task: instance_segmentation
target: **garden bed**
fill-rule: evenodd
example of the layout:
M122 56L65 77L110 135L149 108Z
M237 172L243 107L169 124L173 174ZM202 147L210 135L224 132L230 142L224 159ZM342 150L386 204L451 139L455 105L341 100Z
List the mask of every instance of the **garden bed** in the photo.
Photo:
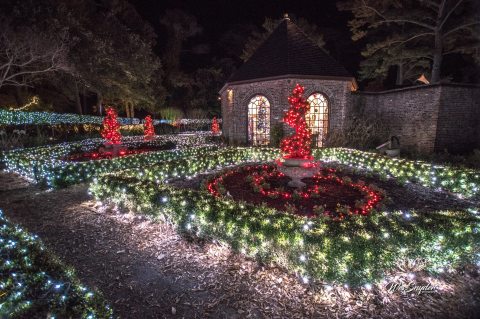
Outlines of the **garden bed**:
M85 162L95 160L110 159L127 156L142 154L152 152L168 150L175 149L176 145L172 142L167 142L164 144L160 144L140 143L137 145L126 147L121 147L116 155L114 151L111 146L110 148L103 146L103 145L94 150L86 152L82 151L73 151L62 160L69 162Z
M68 318L113 318L112 310L98 293L90 290L79 282L72 270L68 268L46 249L37 236L30 234L18 226L10 223L0 210L0 317L11 318L19 317L24 318L53 317Z
M43 183L49 187L62 187L74 184L90 181L100 174L136 167L144 167L162 161L191 156L195 156L203 148L210 150L215 149L215 146L204 146L208 135L171 135L169 136L159 136L148 142L149 147L160 147L170 143L176 144L178 150L166 151L155 151L127 156L77 162L64 159L74 153L84 153L91 152L99 148L103 143L103 139L92 139L83 141L79 143L66 143L52 146L22 149L6 152L2 157L8 171L17 173L24 177L39 183ZM126 148L134 148L145 143L143 137L127 137L121 141Z
M315 150L314 154L316 158L323 160L334 161L357 169L370 171L386 178L395 177L400 183L416 183L420 185L441 191L446 191L456 194L461 197L478 197L480 194L480 171L466 168L460 168L443 165L438 165L422 161L417 161L398 158L391 158L373 153L344 148L324 148Z
M50 192L42 191L34 184L25 188L9 191L0 196L0 205L11 220L23 225L38 234L57 255L75 268L79 278L85 283L102 291L117 315L123 318L156 318L160 316L168 317L203 318L349 318L473 318L479 310L480 277L474 265L464 268L460 272L444 274L434 278L416 268L405 268L395 277L389 277L382 285L374 285L372 289L353 289L329 284L325 282L315 285L305 285L295 276L275 267L270 267L235 253L217 241L196 240L190 236L181 239L169 225L146 220L145 216L120 213L97 203L88 196L84 184ZM396 283L434 287L431 293L412 294L388 290ZM0 173L0 185L13 185L21 180L12 174ZM413 280L408 277L410 271L416 275ZM193 183L197 178L188 181Z
M237 202L226 198L218 198L206 192L169 186L161 182L175 176L191 178L201 173L240 163L273 160L279 154L273 149L240 148L220 150L214 154L207 154L192 161L172 161L167 165L154 165L148 168L134 169L100 177L90 188L99 200L111 203L123 209L132 210L170 222L180 231L206 238L212 238L226 243L235 250L258 260L270 261L299 275L305 282L323 280L341 284L366 285L380 281L402 261L422 259L428 272L434 274L450 271L461 264L478 262L477 252L480 242L480 222L478 211L468 206L470 202L464 202L462 207L444 207L440 209L413 206L405 203L406 210L381 209L366 216L355 214L341 221L324 216L317 218L307 218L281 213L264 205ZM336 158L348 163L354 173L375 174L375 178L394 182L398 186L415 182L430 185L429 192L441 194L439 190L433 187L438 181L446 189L457 190L455 181L450 177L459 174L466 180L457 189L467 196L477 189L476 171L459 171L442 167L434 167L428 164L389 159L381 156L343 149L319 150L316 155L328 160ZM373 175L366 178L374 179Z
M302 180L306 185L303 189L297 189L288 185L290 178L277 170L275 165L262 164L264 165L249 165L234 169L228 170L214 177L206 183L207 190L215 196L228 196L237 201L242 201L257 205L264 204L275 209L296 215L310 217L318 217L324 215L337 219L343 219L346 215L358 214L367 215L384 198L380 191L374 186L366 186L362 180L354 182L347 175L342 178L338 177L335 170L323 168L312 178L306 178Z

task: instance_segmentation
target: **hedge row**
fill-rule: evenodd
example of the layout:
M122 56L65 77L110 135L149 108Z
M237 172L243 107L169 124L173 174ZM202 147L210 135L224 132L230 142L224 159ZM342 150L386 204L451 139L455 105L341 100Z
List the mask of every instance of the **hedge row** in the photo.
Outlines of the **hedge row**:
M150 143L160 144L168 142L173 142L184 149L169 151L159 151L121 157L83 162L70 162L63 158L75 150L84 151L89 151L101 145L103 139L92 139L79 142L67 143L50 146L16 150L4 153L3 158L8 171L12 171L37 182L44 183L49 187L62 187L74 184L91 181L94 177L104 173L117 171L135 167L146 167L158 162L197 155L199 148L192 146L205 144L206 137L201 135L196 136L171 135L158 137ZM132 138L124 138L124 145L129 146L144 143L143 138ZM215 149L215 146L209 146L205 149ZM191 145L191 148L184 148Z
M166 178L177 176L189 177L204 171L244 162L268 160L278 156L277 151L272 149L241 148L220 150L212 154L206 153L194 159L182 159L149 167L140 174L140 170L134 169L101 176L92 184L90 190L98 200L112 203L122 208L139 212L171 223L181 232L188 232L198 236L225 242L234 250L264 261L272 262L301 276L305 281L318 280L355 285L368 284L381 279L402 260L423 258L427 272L440 273L463 263L476 261L480 238L480 220L477 211L441 211L425 214L416 211L373 212L368 216L358 216L339 222L324 218L309 219L281 213L264 206L255 206L222 198L216 198L205 192L176 188L160 182Z
M49 125L68 124L102 124L104 117L102 116L63 113L45 112L13 111L0 109L0 125L40 125L45 124ZM211 119L180 119L175 121L162 119L153 121L154 125L164 123L171 124L175 123L178 125L201 124L211 124ZM123 118L119 117L118 120L122 125L141 124L141 120L137 118ZM216 120L221 124L221 119Z
M50 125L65 124L102 124L103 118L102 116L86 115L72 114L65 113L41 112L11 111L0 109L0 124L9 125L15 125L46 124ZM133 124L139 124L140 120L136 118L118 118L118 120L122 125Z
M82 285L75 275L73 270L67 267L55 256L48 251L38 237L30 234L18 226L9 222L0 210L0 318L7 318L48 318L109 318L113 318L112 310L105 302L102 296Z
M460 168L433 164L421 161L416 161L398 158L391 158L381 155L352 149L342 148L326 148L324 149L319 149L314 152L315 157L324 160L331 160L360 169L365 169L388 178L392 177L396 178L399 182L405 182L418 183L427 187L439 190L445 190L462 196L469 197L480 194L480 172L472 169Z

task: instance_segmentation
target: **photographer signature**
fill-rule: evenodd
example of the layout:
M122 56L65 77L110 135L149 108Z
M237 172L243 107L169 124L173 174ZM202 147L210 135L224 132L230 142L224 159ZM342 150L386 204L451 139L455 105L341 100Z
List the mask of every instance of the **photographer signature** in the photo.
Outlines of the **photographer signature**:
M411 282L406 283L402 283L390 282L387 286L388 292L391 293L397 291L403 294L415 292L419 295L423 293L435 293L437 289L437 288L430 284L430 283L426 285L418 285L411 281Z

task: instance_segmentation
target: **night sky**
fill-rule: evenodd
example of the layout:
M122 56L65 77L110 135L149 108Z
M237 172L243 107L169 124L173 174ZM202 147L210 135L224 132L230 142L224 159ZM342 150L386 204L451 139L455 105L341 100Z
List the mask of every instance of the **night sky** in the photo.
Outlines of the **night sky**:
M138 11L156 30L158 37L157 53L161 54L162 46L165 36L163 28L158 21L167 9L180 9L196 17L198 22L204 29L203 33L191 40L199 43L207 43L211 49L209 54L188 59L184 58L182 62L184 66L190 69L207 66L213 58L225 58L225 47L221 42L222 35L230 29L251 24L260 27L266 17L277 18L282 17L286 11L289 15L307 19L311 23L316 24L325 37L326 48L332 56L345 66L352 74L356 74L360 57L360 43L354 43L350 39L351 35L347 25L351 14L344 12L339 12L336 8L335 1L309 1L251 0L169 0L130 0Z

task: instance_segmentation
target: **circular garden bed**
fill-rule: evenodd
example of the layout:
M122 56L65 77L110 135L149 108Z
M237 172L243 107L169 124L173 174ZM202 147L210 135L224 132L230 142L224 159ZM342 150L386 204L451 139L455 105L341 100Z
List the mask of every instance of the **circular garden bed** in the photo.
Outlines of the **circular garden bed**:
M301 276L305 282L318 281L369 287L387 277L405 263L421 265L415 269L435 274L446 272L463 265L478 262L480 235L480 216L473 202L434 188L423 186L391 175L404 175L415 167L416 163L402 163L382 157L374 158L384 165L372 165L373 170L366 169L365 161L354 162L349 156L348 167L332 163L324 164L322 171L311 179L303 179L307 186L300 190L288 187L288 179L276 170L273 161L275 154L253 148L219 149L214 154L207 150L204 156L196 156L192 162L178 160L167 165L160 163L141 169L100 176L91 186L91 190L98 200L114 203L119 209L134 210L172 224L180 231L228 244L232 249L265 262L271 262ZM415 176L425 176L447 181L440 169L418 163L420 169ZM386 165L401 167L386 174L381 173ZM208 192L198 191L202 181ZM340 155L348 151L336 150ZM265 164L247 164L260 161ZM167 175L174 178L162 180ZM219 169L224 169L218 173L211 172Z
M206 183L208 191L215 196L228 195L234 199L254 204L265 203L270 207L296 215L310 217L325 215L337 220L343 219L347 216L356 214L365 215L369 214L372 209L377 206L384 196L382 191L373 185L367 186L362 180L354 182L347 176L340 178L332 168L324 168L317 174L311 178L306 178L302 180L307 185L301 190L288 186L289 178L277 169L275 165L269 164L262 165L249 165L230 170L216 176Z

